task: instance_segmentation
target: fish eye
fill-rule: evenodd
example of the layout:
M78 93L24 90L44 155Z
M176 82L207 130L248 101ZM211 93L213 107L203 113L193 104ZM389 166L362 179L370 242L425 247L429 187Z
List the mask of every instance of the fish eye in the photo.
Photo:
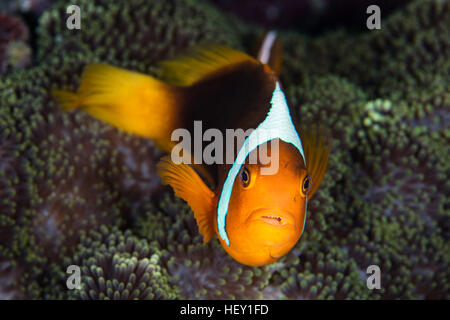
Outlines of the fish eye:
M251 178L250 172L247 167L245 167L241 170L240 179L241 183L244 188L248 188L250 186Z
M302 194L306 196L307 195L308 195L312 188L312 180L310 175L308 173L303 180L302 183Z

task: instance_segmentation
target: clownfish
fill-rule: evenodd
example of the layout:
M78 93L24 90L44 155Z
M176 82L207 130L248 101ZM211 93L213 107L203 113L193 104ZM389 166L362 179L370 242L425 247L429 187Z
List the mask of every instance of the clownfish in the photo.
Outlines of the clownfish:
M156 168L163 183L171 186L176 196L185 200L192 209L204 242L209 242L215 234L228 254L243 265L260 266L275 262L291 250L298 241L305 228L307 204L318 188L324 176L330 150L330 134L318 126L312 126L303 130L292 119L278 76L281 67L280 44L274 32L269 32L263 40L257 58L222 45L210 45L196 46L185 54L160 64L160 74L158 78L104 64L90 64L85 67L77 92L55 89L51 92L59 106L66 111L80 109L99 119L127 132L153 139L159 148L170 154L176 144L170 137L177 128L184 128L193 134L195 121L201 120L204 129L213 128L223 133L228 129L254 129L241 144L233 148L232 163L220 162L207 165L203 164L175 163L170 155L162 157ZM263 174L263 169L271 166L258 156L258 151L264 148L278 163L278 169L273 174ZM256 161L249 161L249 156L256 152Z

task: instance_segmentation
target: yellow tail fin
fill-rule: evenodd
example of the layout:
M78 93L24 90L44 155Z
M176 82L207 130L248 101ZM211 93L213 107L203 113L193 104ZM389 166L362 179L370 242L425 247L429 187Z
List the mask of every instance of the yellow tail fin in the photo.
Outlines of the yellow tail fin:
M166 151L170 152L170 135L173 130L178 127L178 117L179 113L178 106L180 98L179 89L164 83L152 77L136 72L130 71L104 64L91 64L86 67L83 73L80 86L76 93L62 90L53 90L53 94L60 107L64 110L68 111L78 108L82 109L97 118L115 126L120 129L138 135L154 139L158 145Z

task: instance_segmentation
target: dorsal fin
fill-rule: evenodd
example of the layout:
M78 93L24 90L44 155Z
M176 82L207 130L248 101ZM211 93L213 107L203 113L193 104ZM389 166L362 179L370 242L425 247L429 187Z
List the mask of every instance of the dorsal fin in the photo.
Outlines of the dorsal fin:
M267 64L276 75L280 75L282 68L282 43L276 32L272 30L264 34L264 36L260 38L259 42L259 46L257 55L257 59L261 61L262 63Z
M161 178L163 184L168 184L173 188L175 195L185 200L192 209L199 228L199 232L203 235L203 239L205 243L210 241L214 234L214 225L213 227L216 200L214 192L209 189L192 167L184 163L176 164L171 160L170 156L163 156L157 166L158 174Z
M191 48L185 53L172 60L167 60L160 63L161 73L160 75L163 80L172 85L179 86L189 86L206 79L241 63L248 61L259 63L256 59L246 54L223 45L213 44L196 45Z

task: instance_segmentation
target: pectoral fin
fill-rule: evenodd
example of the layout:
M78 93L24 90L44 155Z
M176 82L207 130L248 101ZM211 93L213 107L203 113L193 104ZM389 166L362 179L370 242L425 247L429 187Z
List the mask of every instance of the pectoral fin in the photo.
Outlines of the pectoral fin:
M192 209L199 228L199 232L203 235L203 239L205 243L210 241L214 234L214 216L216 204L216 198L214 192L210 190L193 168L186 164L176 164L171 160L170 156L164 156L157 165L158 174L161 178L163 184L169 185L173 188L175 195L185 200Z
M303 145L305 154L307 171L312 178L313 185L308 198L309 199L314 195L322 181L325 174L326 169L331 146L331 134L324 126L313 125L300 131L301 138Z

